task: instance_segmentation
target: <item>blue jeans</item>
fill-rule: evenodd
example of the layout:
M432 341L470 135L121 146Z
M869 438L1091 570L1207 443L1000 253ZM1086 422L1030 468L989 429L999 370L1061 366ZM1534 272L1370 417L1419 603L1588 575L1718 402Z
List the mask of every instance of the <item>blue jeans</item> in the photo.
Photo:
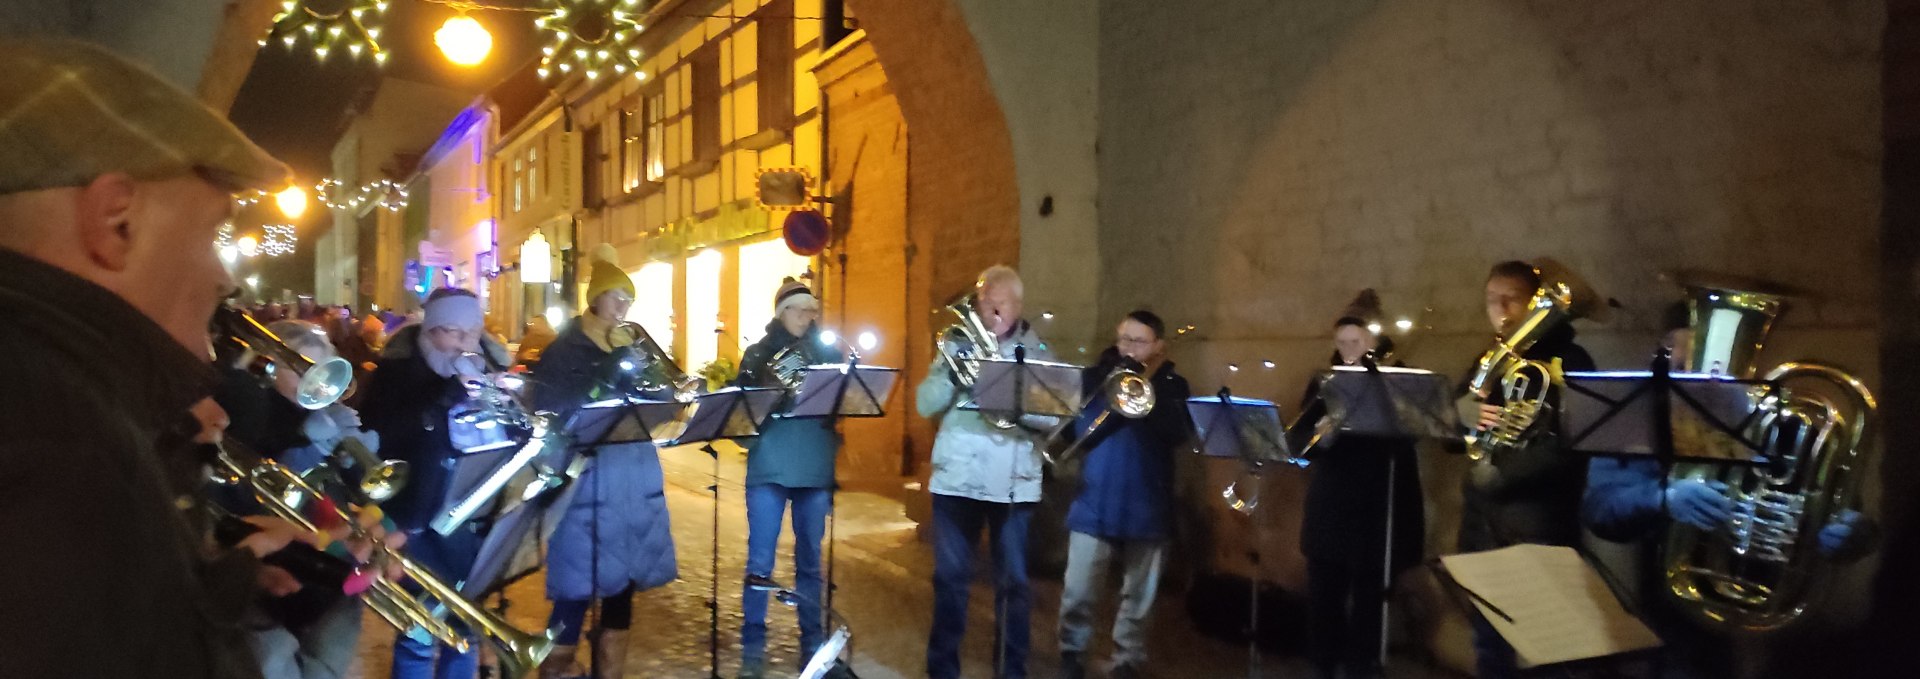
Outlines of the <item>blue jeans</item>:
M932 495L933 537L936 561L933 580L935 607L927 651L927 674L933 679L957 679L960 675L959 645L965 633L972 576L973 547L983 526L987 529L993 558L996 589L995 612L994 676L1006 679L1025 679L1029 644L1030 593L1027 570L1027 531L1035 503L1000 503L936 494Z
M794 591L800 595L798 618L801 635L800 644L803 661L824 642L824 627L821 607L823 589L821 547L826 519L832 508L833 494L830 488L791 488L776 484L755 484L747 487L745 493L748 524L748 540L746 574L772 578L782 524L790 505L793 518L794 546ZM768 593L743 586L742 604L744 619L741 630L741 655L744 662L755 663L763 660L766 635L765 621Z

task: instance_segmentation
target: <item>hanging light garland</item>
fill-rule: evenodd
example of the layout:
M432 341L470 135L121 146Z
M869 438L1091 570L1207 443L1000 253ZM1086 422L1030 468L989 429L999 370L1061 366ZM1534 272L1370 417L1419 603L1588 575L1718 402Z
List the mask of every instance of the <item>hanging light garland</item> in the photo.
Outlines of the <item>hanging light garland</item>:
M535 21L538 27L553 34L550 42L542 48L543 56L537 73L544 79L577 72L590 81L605 75L624 76L630 73L644 79L639 67L642 52L632 44L644 27L634 19L639 0L549 0L549 12Z
M378 42L381 29L379 23L389 4L388 0L284 0L268 34L259 44L264 46L270 42L278 41L291 50L303 43L310 44L317 59L324 61L337 49L355 58L370 55L376 64L383 66L388 56Z
M345 183L337 179L327 178L315 184L315 192L324 206L337 211L354 211L370 203L390 211L399 211L408 205L408 191L403 184L385 179L374 181L350 190Z
M263 254L274 257L292 254L295 250L297 242L294 225L288 224L269 224L263 226L264 237L259 240L259 251Z

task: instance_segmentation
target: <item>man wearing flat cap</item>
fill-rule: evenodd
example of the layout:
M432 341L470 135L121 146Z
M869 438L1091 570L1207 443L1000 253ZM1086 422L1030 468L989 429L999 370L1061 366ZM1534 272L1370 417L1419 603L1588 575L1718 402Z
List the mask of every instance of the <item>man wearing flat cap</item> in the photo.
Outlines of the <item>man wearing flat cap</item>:
M277 522L230 550L214 550L181 511L195 501L168 481L167 440L182 441L196 430L186 413L210 394L216 378L209 363L208 318L233 284L215 255L215 231L231 217L236 191L285 187L290 173L216 113L148 71L91 46L72 42L12 40L0 44L0 313L10 321L0 346L9 366L0 427L0 542L16 551L0 565L0 671L10 677L254 677L261 673L237 620L255 595L260 556L278 550L296 535Z

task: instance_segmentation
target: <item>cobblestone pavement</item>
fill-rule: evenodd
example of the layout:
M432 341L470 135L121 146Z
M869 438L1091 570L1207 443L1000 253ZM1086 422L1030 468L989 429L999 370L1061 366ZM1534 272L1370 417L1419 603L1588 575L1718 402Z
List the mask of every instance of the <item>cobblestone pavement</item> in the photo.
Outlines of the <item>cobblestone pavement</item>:
M931 618L931 548L915 539L915 525L904 517L899 503L870 493L842 493L838 499L834 576L839 588L832 605L846 617L854 633L854 667L862 679L891 679L924 676L924 649ZM706 606L711 584L713 505L708 489L714 466L711 458L692 446L663 451L673 529L680 566L680 581L636 596L628 678L709 678L709 618ZM1200 635L1188 622L1179 593L1166 593L1156 608L1149 677L1172 678L1247 677L1245 648ZM720 458L719 569L720 592L719 677L733 677L738 669L738 636L746 528L742 495L743 457L729 448ZM1045 678L1058 674L1056 625L1060 583L1035 579L1030 676ZM968 678L991 676L992 596L985 563L979 564L963 660ZM797 629L793 610L774 604L769 608L768 676L789 677L798 674ZM387 679L393 634L369 613L352 678ZM522 630L543 629L549 609L538 574L509 587L510 621ZM1266 658L1263 677L1305 677L1309 672L1297 659ZM791 581L790 533L783 536L775 579ZM1105 637L1096 637L1096 658L1106 651ZM1426 676L1394 669L1396 679ZM1101 620L1111 621L1110 600Z

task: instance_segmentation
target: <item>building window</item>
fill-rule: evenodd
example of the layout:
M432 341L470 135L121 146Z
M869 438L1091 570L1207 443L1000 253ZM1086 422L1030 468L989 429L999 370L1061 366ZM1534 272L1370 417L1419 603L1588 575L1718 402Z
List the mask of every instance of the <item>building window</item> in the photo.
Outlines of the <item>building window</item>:
M666 101L664 91L655 91L643 99L644 133L645 180L652 182L664 181L665 171L665 133Z
M525 186L524 177L524 160L516 153L512 161L512 182L511 211L520 212L523 206Z
M626 320L641 324L662 348L671 356L673 350L674 334L674 306L675 266L669 262L655 261L628 273L638 293L634 302L629 308Z
M792 0L772 0L759 11L757 76L759 99L759 118L762 130L788 130L793 126L794 52L794 14Z
M763 242L740 245L738 252L739 261L738 316L738 341L743 348L765 335L765 328L774 317L773 299L785 278L803 279L811 263L811 258L794 254L783 239L774 238Z
M859 27L852 8L846 6L845 0L826 0L823 6L823 46L830 47L836 45L854 32Z
M527 180L528 192L528 202L536 201L540 193L541 184L539 180L541 174L539 170L540 165L538 155L538 148L535 146L528 149L527 154L528 176Z
M696 52L691 59L691 99L693 163L709 163L719 160L721 145L721 89L719 56L714 44L709 44Z
M584 206L597 207L604 203L602 180L602 168L605 158L601 148L601 129L598 124L586 128L582 136L582 197Z
M630 193L639 188L643 180L643 164L644 154L642 148L644 140L638 114L630 109L619 112L619 131L620 135L619 162L621 169L621 190Z
M714 361L718 355L719 333L722 329L720 316L721 308L720 289L725 257L719 251L708 249L686 260L686 313L687 345L683 367L690 372L695 372Z

